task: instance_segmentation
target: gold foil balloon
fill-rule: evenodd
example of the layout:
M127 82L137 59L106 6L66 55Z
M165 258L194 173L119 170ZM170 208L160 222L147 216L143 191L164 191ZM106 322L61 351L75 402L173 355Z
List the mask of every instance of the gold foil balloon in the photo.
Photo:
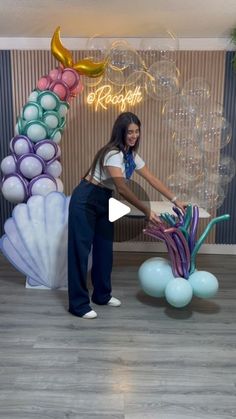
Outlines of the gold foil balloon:
M63 46L60 37L60 27L57 27L54 33L51 43L51 50L53 55L57 59L62 63L64 67L69 67L75 69L79 74L94 78L99 77L103 74L108 63L108 58L100 62L93 62L91 59L87 58L80 60L76 63L73 64L72 53Z
M84 75L88 77L94 77L92 78L100 77L104 73L108 60L107 60L100 62L94 62L87 58L86 58L79 61L72 66L79 74Z
M60 27L57 27L57 28L54 33L51 42L51 51L55 58L62 63L64 67L71 67L73 62L71 52L63 46L61 41L60 38Z

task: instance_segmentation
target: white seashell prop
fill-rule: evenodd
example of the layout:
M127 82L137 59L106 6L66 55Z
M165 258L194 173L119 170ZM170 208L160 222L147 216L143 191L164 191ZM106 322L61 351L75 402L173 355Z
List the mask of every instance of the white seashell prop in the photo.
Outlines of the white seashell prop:
M44 287L52 289L66 287L67 285L67 254L68 232L68 210L70 198L59 192L52 192L46 196L37 195L30 197L27 203L20 203L13 210L12 217L7 220L4 225L5 233L2 237L0 243L0 248L8 260L21 272L26 275L26 286L33 287ZM91 260L89 260L89 269L91 266Z

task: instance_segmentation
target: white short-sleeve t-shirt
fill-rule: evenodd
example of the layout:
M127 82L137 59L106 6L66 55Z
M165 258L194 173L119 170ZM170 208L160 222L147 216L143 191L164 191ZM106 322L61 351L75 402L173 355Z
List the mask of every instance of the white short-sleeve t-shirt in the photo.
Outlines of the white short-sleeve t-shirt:
M108 171L105 166L111 166L118 167L122 170L122 175L125 179L125 168L124 155L122 151L115 150L111 150L105 155L104 162L104 172L103 170L100 174L99 162L97 162L94 173L93 178L97 181L101 183L105 182L105 186L113 190L115 189L115 187L114 183L111 178ZM144 167L145 163L143 159L136 153L134 157L134 161L136 165L135 171L136 170L138 170ZM91 174L91 172L88 173Z

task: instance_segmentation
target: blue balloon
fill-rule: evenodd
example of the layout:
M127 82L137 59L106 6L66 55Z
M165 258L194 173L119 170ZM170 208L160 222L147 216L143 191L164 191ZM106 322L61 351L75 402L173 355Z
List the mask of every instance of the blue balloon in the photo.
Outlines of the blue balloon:
M192 299L193 291L192 287L186 279L180 277L176 278L175 278L169 282L166 288L165 293L166 298L169 304L173 306L178 308L186 306L191 300Z
M155 297L163 297L165 294L165 289L169 281L174 278L172 271L171 265L169 261L163 258L158 257L154 257L147 260L140 266L138 273L139 280L142 288L148 295Z
M218 280L217 279L214 275L209 272L205 271L196 271L192 274L191 274L188 280L191 285L192 286L194 295L201 298L209 298L213 297L217 293L219 286Z

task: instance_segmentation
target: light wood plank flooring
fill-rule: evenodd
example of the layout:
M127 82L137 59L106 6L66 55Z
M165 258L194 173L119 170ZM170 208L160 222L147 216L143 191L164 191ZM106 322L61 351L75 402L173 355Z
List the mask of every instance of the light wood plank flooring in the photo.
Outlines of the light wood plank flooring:
M165 419L236 419L236 300L236 256L198 255L198 269L208 270L219 278L220 290L214 299L206 300L195 298L187 308L175 309L162 299L157 299L147 296L141 291L137 278L139 264L155 254L139 253L115 253L114 258L113 281L113 295L122 300L122 306L118 308L95 306L99 316L96 320L86 320L74 317L67 312L67 291L33 290L24 288L25 278L0 255L0 335L0 419Z

